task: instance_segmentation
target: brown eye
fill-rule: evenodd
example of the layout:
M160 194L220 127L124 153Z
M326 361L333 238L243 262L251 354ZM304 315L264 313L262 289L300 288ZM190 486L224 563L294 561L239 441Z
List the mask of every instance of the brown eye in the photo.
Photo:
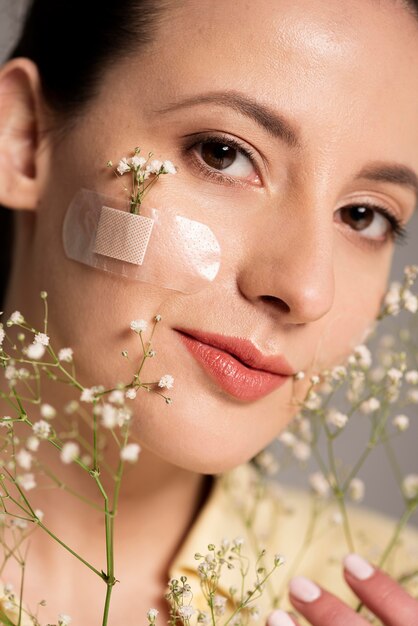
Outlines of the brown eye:
M215 169L223 169L224 167L228 167L234 163L236 157L237 151L235 148L221 143L210 142L201 143L201 148L200 152L202 158L206 164Z
M340 209L341 215L341 220L355 230L360 231L365 229L370 226L375 218L375 211L369 207L361 206L348 206Z
M366 204L360 205L350 205L340 208L337 212L338 220L358 232L365 238L379 240L384 240L391 231L395 230L395 224L392 225L391 220L395 222L395 218L389 215L385 209L374 208Z
M204 164L208 166L208 170L215 170L220 171L229 176L238 178L246 178L254 174L254 166L251 156L244 149L227 143L221 140L207 139L195 144L195 148Z

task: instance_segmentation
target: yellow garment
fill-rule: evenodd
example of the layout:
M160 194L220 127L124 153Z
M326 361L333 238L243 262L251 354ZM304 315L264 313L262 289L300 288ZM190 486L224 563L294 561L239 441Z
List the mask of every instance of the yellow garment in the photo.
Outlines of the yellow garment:
M196 551L206 555L210 542L219 547L223 538L231 540L239 536L245 540L242 549L254 564L261 547L267 548L265 565L269 570L274 554L283 554L287 561L273 574L271 585L266 584L262 597L255 602L259 610L259 618L251 623L263 625L272 608L272 595L280 595L280 608L291 609L287 596L287 580L296 573L310 577L351 605L356 606L358 601L343 580L341 560L348 551L342 525L335 520L336 505L321 506L316 517L317 521L312 533L313 539L293 572L292 567L312 524L312 512L315 501L306 492L286 487L281 489L273 483L267 483L263 488L258 471L250 464L245 464L215 478L211 492L171 565L169 574L172 579L186 576L194 594L192 606L203 611L208 611L207 603L201 591L200 580L197 570L199 562L194 557ZM392 536L394 529L394 522L388 518L358 507L350 507L349 518L356 551L372 562L377 563L382 551ZM418 571L418 530L410 527L405 529L384 569L396 578ZM231 585L240 588L241 579L237 569L229 570L225 568L221 578L218 593L228 598ZM12 622L17 623L18 610L8 608L4 590L0 584L0 606ZM412 595L418 596L418 575L414 576L405 586ZM254 583L256 576L252 565L246 581L246 589ZM257 511L252 525L244 522L254 510L254 503ZM32 626L32 622L24 615L21 626ZM219 619L220 625L226 621L225 616ZM230 603L226 611L233 610ZM196 621L196 613L191 621Z
M210 495L174 560L170 569L170 576L177 579L185 574L194 594L192 604L197 609L208 611L207 603L200 589L200 579L196 569L200 561L193 559L196 551L206 556L210 542L219 547L223 538L231 540L240 535L244 540L243 551L254 563L260 548L266 547L266 566L269 570L275 553L283 554L287 562L273 574L271 594L280 596L280 608L292 611L287 595L287 580L296 573L311 578L352 606L357 607L358 599L345 583L342 572L342 558L349 552L342 525L336 516L338 512L335 504L321 505L310 546L304 552L304 556L296 567L295 562L311 525L314 499L304 491L286 487L281 491L275 484L269 483L261 494L259 472L250 463L239 467L217 478ZM392 519L353 505L349 510L349 517L355 550L365 558L376 564L394 532L395 524ZM383 569L397 579L404 575L417 572L404 586L414 596L418 595L418 530L407 526ZM238 570L226 570L221 578L218 593L228 598L231 585L240 589L240 578ZM267 583L262 597L254 603L259 607L260 618L253 623L263 624L273 607ZM244 521L257 498L257 493L259 498L252 531ZM247 580L246 588L255 582L254 568ZM292 563L296 568L292 572Z

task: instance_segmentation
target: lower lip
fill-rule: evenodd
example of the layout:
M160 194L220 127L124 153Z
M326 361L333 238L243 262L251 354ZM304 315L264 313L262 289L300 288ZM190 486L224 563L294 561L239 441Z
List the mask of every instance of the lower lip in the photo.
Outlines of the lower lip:
M237 399L245 401L254 401L264 396L283 385L291 377L284 375L280 375L247 367L230 354L211 345L203 343L192 337L177 331L186 347L196 359L217 382L224 390Z

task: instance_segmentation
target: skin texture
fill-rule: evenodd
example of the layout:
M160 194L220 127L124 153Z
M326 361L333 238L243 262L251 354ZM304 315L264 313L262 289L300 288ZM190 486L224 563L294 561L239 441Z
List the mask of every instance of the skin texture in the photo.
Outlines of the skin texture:
M164 372L174 375L173 404L168 408L152 394L139 394L136 400L135 436L143 448L140 461L127 476L121 518L121 537L129 533L145 536L142 566L126 548L119 561L125 582L147 568L146 556L153 537L166 537L152 554L154 569L136 610L143 611L157 603L167 563L190 524L201 485L201 474L224 471L249 459L275 438L296 412L296 400L302 397L306 383L289 380L284 386L256 402L241 402L224 393L184 348L173 329L179 326L251 339L265 355L284 354L294 369L311 373L340 361L362 338L378 313L386 285L394 246L384 217L372 238L341 221L341 208L356 200L381 205L406 225L417 201L412 190L400 184L356 178L359 170L372 162L394 162L418 170L417 72L418 28L415 18L394 2L359 1L258 0L257 5L240 0L226 4L209 0L189 0L176 5L149 52L124 58L104 74L98 97L73 121L70 132L60 133L41 96L36 68L26 60L17 60L4 67L0 77L0 202L15 209L31 209L19 216L14 267L5 311L21 310L41 319L39 291L49 293L52 338L56 346L73 346L80 376L86 386L130 380L133 365L120 357L121 348L136 353L137 344L128 324L133 319L164 315L154 342L158 357L147 366L147 379L156 381ZM178 175L161 177L147 198L155 207L174 206L186 217L208 223L222 243L222 268L214 283L196 294L186 295L108 275L66 259L62 248L61 231L65 210L81 186L112 195L120 194L120 186L104 164L129 154L136 145L176 164ZM290 147L238 112L220 105L205 104L164 114L155 112L179 100L209 91L240 92L286 117L300 131L300 148ZM197 144L205 131L236 138L255 152L255 166L242 156L223 173L245 183L236 185L206 177L198 166L199 148L181 149L186 142ZM58 552L39 541L39 589L53 566L64 567ZM99 609L91 604L91 583L87 594L76 597L81 621ZM50 607L74 606L70 590L58 590ZM115 614L123 621L124 602L134 593L128 581ZM180 500L184 503L169 520L157 517ZM72 524L71 538L84 542L82 525ZM99 542L89 537L87 551L99 553ZM70 575L82 576L75 565L64 561ZM56 516L46 494L41 508ZM57 406L67 399L64 392L50 398ZM50 570L40 563L48 548ZM82 512L71 504L72 519Z

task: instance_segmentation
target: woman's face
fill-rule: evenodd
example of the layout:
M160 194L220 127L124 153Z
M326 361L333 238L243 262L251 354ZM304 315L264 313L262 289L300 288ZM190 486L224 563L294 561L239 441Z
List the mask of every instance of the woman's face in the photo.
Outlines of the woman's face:
M294 398L301 398L308 381L295 382L290 376L279 389L245 398L225 381L220 384L186 347L176 328L249 339L264 355L284 355L294 372L304 370L309 374L336 363L361 339L378 312L387 281L394 246L391 221L408 222L417 198L405 175L395 175L391 167L405 166L418 171L418 72L418 20L393 1L259 0L255 3L186 0L169 11L151 48L116 63L104 76L99 94L62 140L50 144L49 166L36 219L31 223L33 243L24 254L26 267L34 268L19 279L34 303L41 288L48 290L51 313L51 333L57 346L73 346L80 377L85 386L128 381L140 352L138 338L129 329L130 320L163 314L152 345L158 354L145 365L144 380L156 380L167 372L175 378L171 407L154 394L139 393L135 401L135 433L142 446L176 464L199 471L216 473L249 459L271 441L296 413ZM163 176L148 194L149 204L156 207L175 206L181 215L208 224L219 237L222 248L222 268L214 281L195 294L184 294L96 270L66 258L61 243L62 220L73 196L81 187L120 197L120 184L103 164L131 154L135 145L161 159L170 159L178 168L177 176ZM180 106L183 100L202 97L199 104ZM243 147L223 150L231 139ZM129 349L130 362L120 356L122 349ZM241 106L231 106L232 96L240 99Z

